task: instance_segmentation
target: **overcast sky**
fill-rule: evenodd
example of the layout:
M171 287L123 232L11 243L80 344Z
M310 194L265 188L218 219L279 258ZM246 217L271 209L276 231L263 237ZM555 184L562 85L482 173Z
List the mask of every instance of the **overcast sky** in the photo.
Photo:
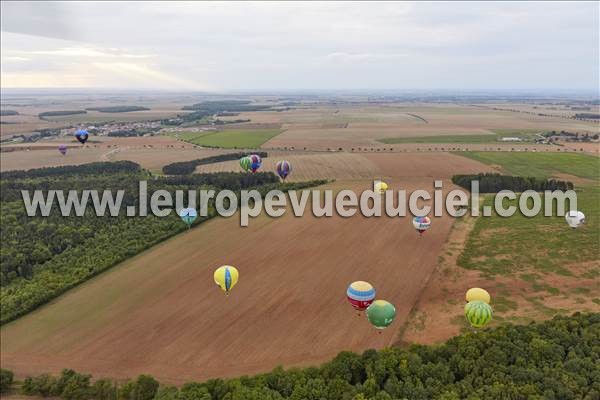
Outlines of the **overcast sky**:
M157 89L223 91L232 90L340 89L552 89L599 90L600 2L462 3L364 3L352 2L286 3L108 2L1 2L1 87L29 87Z

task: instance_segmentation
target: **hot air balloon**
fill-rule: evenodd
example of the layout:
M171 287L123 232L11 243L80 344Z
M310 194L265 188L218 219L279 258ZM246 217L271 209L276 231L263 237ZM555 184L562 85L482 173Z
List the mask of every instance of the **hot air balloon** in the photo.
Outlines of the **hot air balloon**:
M431 221L429 217L425 216L421 217L415 217L413 220L413 225L414 227L419 233L421 235L427 230L429 229L431 225Z
M346 294L347 294L347 298L353 308L360 312L365 310L371 305L374 300L376 295L376 291L373 286L369 283L364 281L357 281L349 284Z
M214 279L216 284L228 295L231 290L236 284L239 277L239 273L237 269L232 266L226 265L222 266L215 270L214 275Z
M383 194L388 190L388 186L385 182L381 181L377 181L374 186L374 190L376 193Z
M89 137L88 131L84 129L80 129L76 131L75 136L76 138L81 144L85 144Z
M375 300L366 310L367 317L369 321L375 328L380 329L384 329L390 325L393 321L396 315L396 311L394 306L387 301L383 300Z
M572 228L578 228L582 226L585 222L585 216L582 212L574 210L570 210L572 211L567 212L565 216L566 221L568 225Z
M470 288L466 293L466 300L467 302L476 301L482 301L488 304L490 303L491 298L489 293L485 290L481 288Z
M254 173L261 167L262 161L261 157L255 154L253 154L249 156L249 157L251 161L250 169L252 173Z
M465 314L466 318L471 325L476 328L480 328L484 326L490 322L492 318L493 311L490 305L482 301L475 300L470 302L465 305Z
M184 221L183 222L187 224L189 228L194 221L197 217L197 211L193 208L184 208L186 209L182 209L179 213L180 218Z
M59 145L58 150L63 156L66 155L67 151L67 149L66 145Z
M250 170L252 162L250 158L251 157L245 156L240 159L240 165L244 171L248 172Z
M284 181L291 171L291 165L288 161L282 160L283 161L279 161L276 165L276 169L277 173Z

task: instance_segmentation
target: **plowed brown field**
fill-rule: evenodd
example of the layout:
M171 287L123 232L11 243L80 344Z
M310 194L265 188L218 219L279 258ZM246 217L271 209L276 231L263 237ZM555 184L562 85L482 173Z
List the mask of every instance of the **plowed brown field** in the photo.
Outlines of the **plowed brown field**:
M393 342L436 264L437 257L451 226L451 217L434 218L434 228L421 239L414 231L409 218L313 217L294 218L289 209L284 218L274 219L264 216L252 220L248 228L239 228L237 219L216 219L159 245L64 295L55 301L1 329L3 367L15 370L18 375L57 371L66 367L100 376L123 378L146 372L165 382L182 383L188 380L249 374L269 370L278 365L290 366L316 364L326 361L342 350L362 350L387 346ZM396 304L398 315L393 325L379 335L363 317L358 317L346 302L345 289L352 280L368 280L376 286L379 296ZM240 269L240 282L228 298L213 285L212 272L215 267L227 262ZM428 178L393 178L388 180L392 188L414 189L433 186ZM334 189L349 188L358 191L369 186L369 181L335 183Z
M14 370L19 377L70 368L99 377L127 378L148 372L161 381L179 384L189 381L256 373L270 370L276 366L304 366L325 362L343 350L361 351L370 348L381 348L394 343L433 270L452 223L451 217L434 218L432 230L419 239L409 218L313 217L294 218L289 207L284 217L275 219L263 215L251 221L248 228L240 228L237 218L218 218L160 244L65 294L55 301L1 328L1 362L3 367ZM435 178L445 179L445 191L453 187L446 179L454 173L490 170L477 162L447 153L423 154L346 154L361 159L377 177L384 177L392 189L431 189ZM380 335L363 316L358 317L346 302L345 289L353 280L368 280L376 286L379 298L390 300L398 308L396 321ZM215 287L212 277L213 269L225 263L239 267L241 280L228 298ZM352 189L358 192L372 183L363 177L359 180L339 181L328 186L336 190ZM300 172L302 160L296 160L296 167ZM323 154L328 157L340 154Z

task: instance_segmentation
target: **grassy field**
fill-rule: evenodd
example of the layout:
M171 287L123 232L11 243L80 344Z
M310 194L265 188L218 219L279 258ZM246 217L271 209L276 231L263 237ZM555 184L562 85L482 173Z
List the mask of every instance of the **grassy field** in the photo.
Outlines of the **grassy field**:
M246 129L238 129L236 130L227 130L221 131L196 133L194 132L179 134L179 137L183 140L198 145L211 147L232 148L255 148L259 147L265 142L282 132L278 129L262 129L258 130Z
M522 129L492 129L490 134L469 134L421 136L388 138L378 139L379 142L390 144L415 143L502 143L499 138L506 137L519 137L529 141L536 134L542 132L542 130ZM511 144L527 144L527 142L507 142Z
M495 275L515 275L519 273L555 273L561 275L572 275L569 265L578 264L598 259L600 247L600 188L598 185L584 186L577 194L577 208L586 214L586 223L583 227L575 230L568 227L563 216L546 217L540 215L530 218L517 213L508 219L494 214L488 218L479 218L459 259L459 265L465 268L478 270L491 277ZM484 204L493 205L493 196L486 196ZM518 200L506 202L506 206L517 205Z
M512 175L529 176L544 178L549 177L556 173L569 174L588 179L600 180L600 158L583 154L555 153L531 153L525 152L521 153L505 152L462 152L457 154L467 157L486 164L501 166L503 170Z
M586 215L586 225L577 229L570 229L562 216L544 217L543 214L529 218L517 213L509 218L503 218L494 213L488 218L478 218L457 261L457 265L467 270L480 273L484 285L496 293L494 302L499 302L499 311L506 307L508 300L513 299L508 310L512 315L504 317L510 320L526 322L537 317L583 310L600 311L600 288L597 283L600 276L600 203L600 171L597 158L578 154L502 153L460 153L465 156L490 164L500 165L507 172L516 175L547 177L558 172L592 180L577 186L577 208ZM493 205L494 198L490 195L485 197L483 205ZM505 206L518 205L518 200L505 202Z

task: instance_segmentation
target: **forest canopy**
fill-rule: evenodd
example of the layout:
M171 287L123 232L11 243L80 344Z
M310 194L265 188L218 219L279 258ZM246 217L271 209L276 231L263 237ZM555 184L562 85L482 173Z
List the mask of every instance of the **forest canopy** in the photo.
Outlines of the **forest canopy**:
M285 370L279 367L268 373L225 380L215 379L200 383L188 383L179 388L161 384L153 377L146 375L118 384L106 379L100 379L93 383L91 375L83 375L71 370L64 370L61 376L42 375L27 378L22 385L22 392L29 395L60 396L66 399L183 400L385 400L399 399L424 400L436 399L443 400L506 400L578 399L593 400L600 398L600 313L586 314L577 313L570 317L558 316L551 320L526 326L506 325L493 329L458 336L441 345L433 346L414 345L406 349L394 347L378 351L368 350L361 354L342 352L333 360L319 367Z

